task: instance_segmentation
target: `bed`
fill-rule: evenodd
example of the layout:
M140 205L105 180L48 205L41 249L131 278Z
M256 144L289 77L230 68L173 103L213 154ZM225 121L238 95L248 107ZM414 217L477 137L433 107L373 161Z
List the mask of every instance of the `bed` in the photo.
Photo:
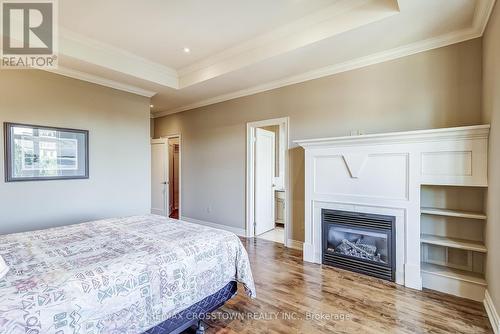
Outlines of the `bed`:
M238 237L226 231L154 215L103 220L38 231L0 236L0 254L11 269L0 282L0 333L52 333L56 334L71 333L177 333L190 326L202 314L216 309L236 293L236 282L242 283L249 297L256 297L255 288L247 254Z

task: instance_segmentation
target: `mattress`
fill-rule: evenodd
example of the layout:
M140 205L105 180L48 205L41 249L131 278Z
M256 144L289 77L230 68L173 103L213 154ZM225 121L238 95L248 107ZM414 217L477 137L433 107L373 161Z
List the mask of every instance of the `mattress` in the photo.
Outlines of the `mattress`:
M244 284L248 296L255 297L255 288L247 254L238 237L230 232L153 215L110 219L38 231L0 236L0 254L11 269L0 283L0 333L143 333L220 290L233 280Z
M199 320L203 321L206 314L215 310L222 306L226 301L230 299L236 294L238 288L235 281L229 283L224 287L215 293L205 298L199 302L193 305L160 324L145 332L145 334L167 334L179 333L195 324L197 324Z

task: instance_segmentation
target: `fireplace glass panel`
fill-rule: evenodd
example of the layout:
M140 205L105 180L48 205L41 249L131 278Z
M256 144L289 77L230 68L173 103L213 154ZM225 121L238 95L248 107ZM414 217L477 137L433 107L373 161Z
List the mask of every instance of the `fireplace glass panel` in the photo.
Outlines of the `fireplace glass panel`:
M332 225L329 225L328 229L327 244L327 251L340 255L347 256L383 264L390 264L389 236L385 233L375 232L351 228Z

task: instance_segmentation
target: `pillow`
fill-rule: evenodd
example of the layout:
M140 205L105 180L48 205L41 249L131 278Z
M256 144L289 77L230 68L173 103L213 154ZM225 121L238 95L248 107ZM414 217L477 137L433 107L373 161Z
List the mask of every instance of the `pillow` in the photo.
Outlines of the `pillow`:
M0 279L3 279L5 275L6 275L9 270L9 268L1 256L0 257Z

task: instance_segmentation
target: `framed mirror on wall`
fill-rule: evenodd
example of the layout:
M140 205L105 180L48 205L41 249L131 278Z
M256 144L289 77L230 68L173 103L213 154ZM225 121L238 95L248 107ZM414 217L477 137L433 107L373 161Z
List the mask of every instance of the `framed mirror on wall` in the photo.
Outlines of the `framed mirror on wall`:
M5 182L75 179L89 179L89 134L87 130L81 130L11 123L4 123L5 155Z

